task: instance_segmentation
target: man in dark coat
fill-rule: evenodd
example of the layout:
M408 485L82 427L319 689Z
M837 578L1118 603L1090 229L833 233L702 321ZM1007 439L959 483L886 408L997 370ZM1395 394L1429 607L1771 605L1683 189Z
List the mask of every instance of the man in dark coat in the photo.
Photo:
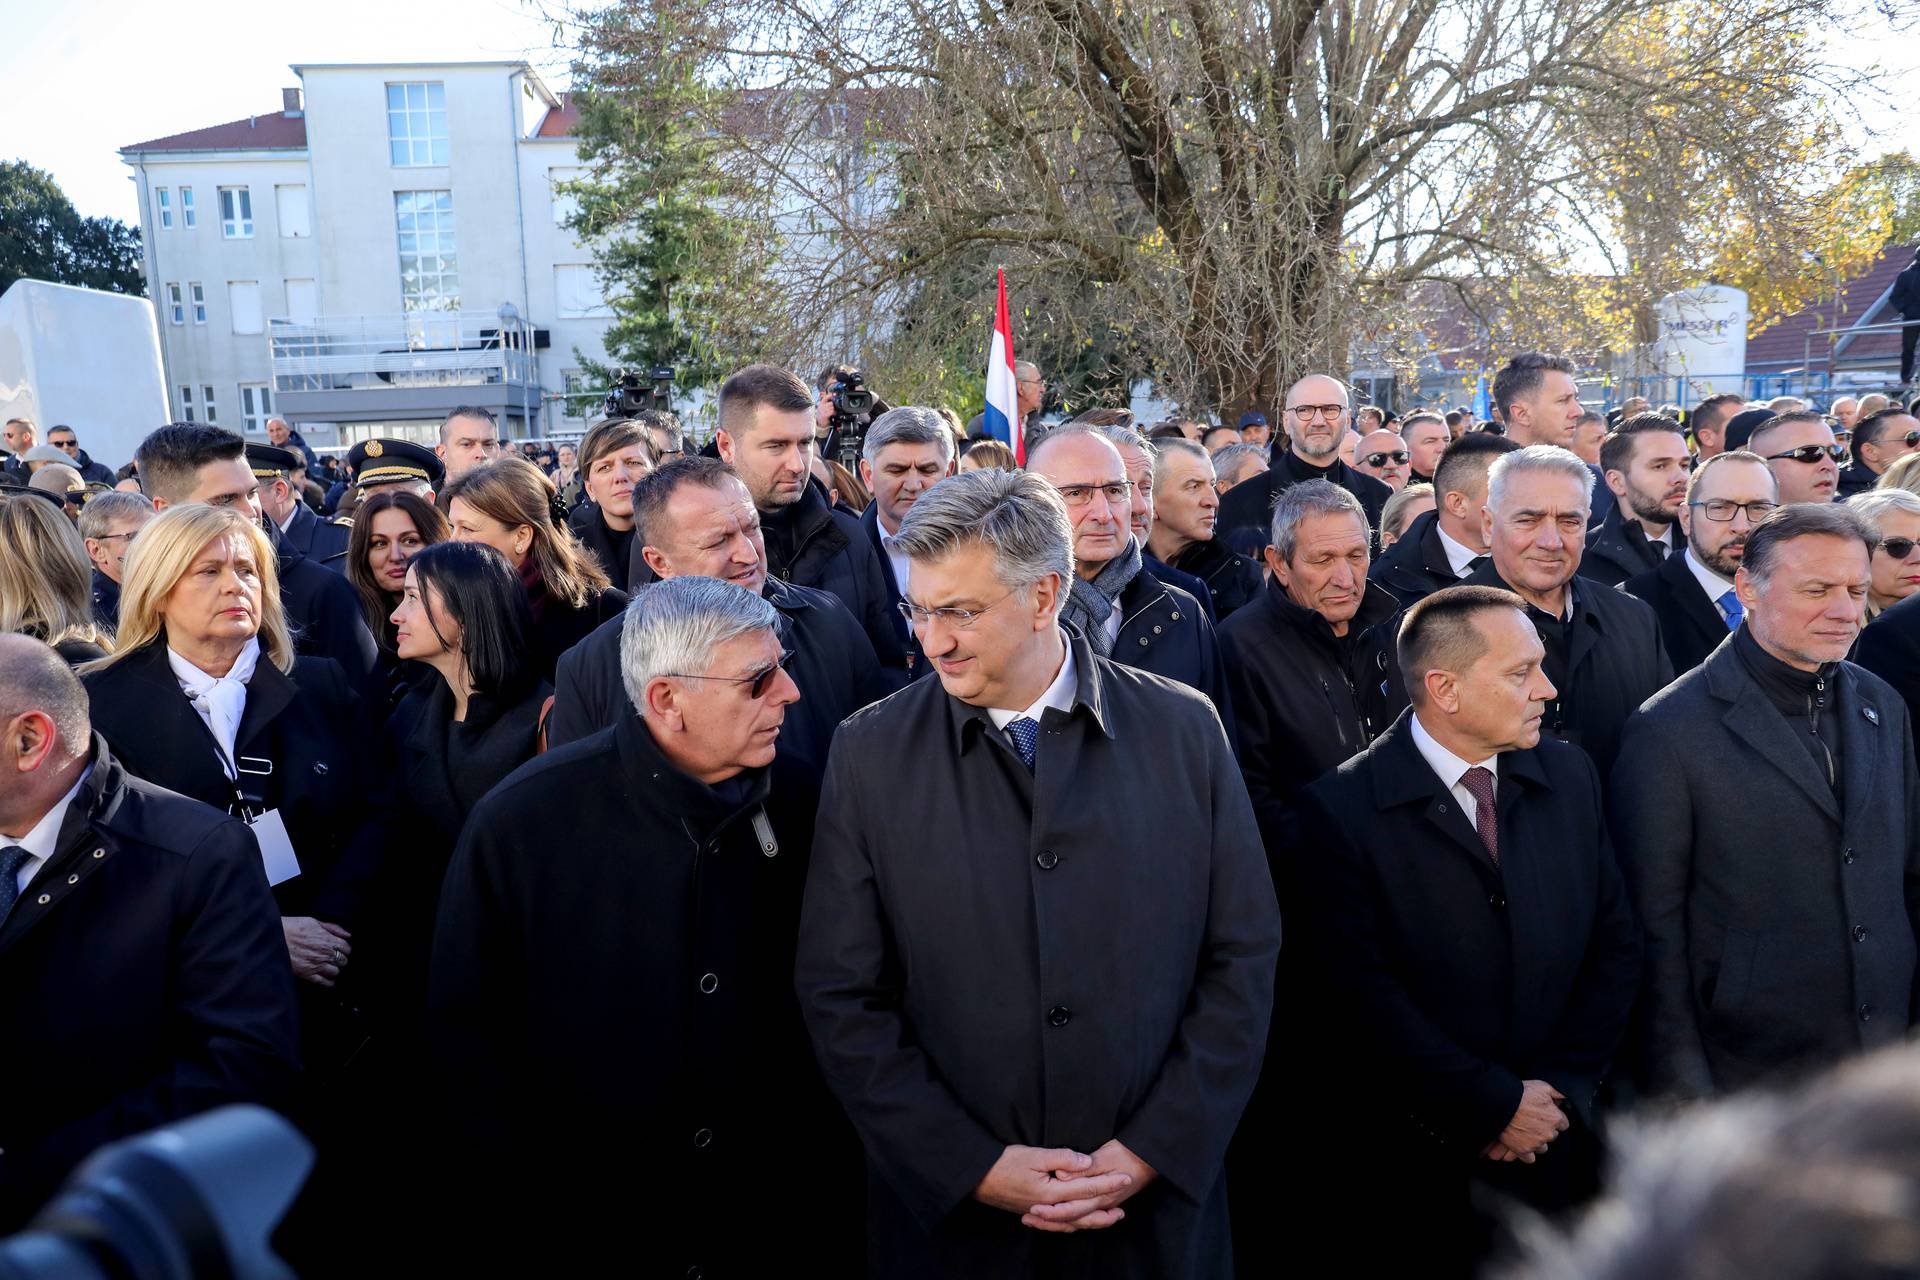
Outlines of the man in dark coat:
M1892 464L1907 454L1920 449L1920 421L1898 405L1866 416L1855 424L1849 445L1852 455L1852 464L1839 472L1837 479L1837 496L1841 501L1872 489Z
M1073 525L1075 577L1061 611L1062 620L1084 634L1096 654L1179 681L1208 696L1231 731L1231 706L1214 630L1198 600L1144 571L1140 544L1131 531L1131 483L1119 452L1097 427L1071 424L1048 431L1028 457L1028 470L1053 485L1065 503Z
M1890 307L1906 322L1901 334L1900 379L1903 386L1911 387L1914 377L1916 343L1920 343L1920 254L1896 277L1889 296Z
M351 519L320 520L301 498L290 477L301 464L301 455L293 450L255 443L246 444L246 459L260 486L259 499L264 518L278 530L284 542L306 559L344 575L346 567L345 555L351 534Z
M1220 501L1212 459L1201 446L1188 440L1169 439L1159 442L1151 474L1151 533L1145 546L1150 554L1169 567L1196 577L1203 583L1203 603L1210 604L1209 613L1216 621L1225 619L1260 595L1264 582L1260 565L1234 552L1215 533Z
M860 465L861 479L873 496L859 520L878 558L886 585L888 608L899 642L906 654L909 673L916 677L925 674L924 658L899 607L905 585L906 559L894 550L893 542L912 503L925 491L953 472L956 460L952 435L939 415L924 407L903 407L883 413L871 423L865 435Z
M1489 471L1489 494L1484 517L1492 559L1467 577L1466 583L1510 590L1522 598L1546 648L1546 673L1558 694L1548 701L1544 732L1587 749L1604 779L1612 767L1622 726L1639 705L1673 678L1653 610L1636 598L1576 576L1588 521L1590 472L1575 454L1554 446L1530 446L1500 458ZM1398 714L1409 702L1392 652L1399 619L1373 629L1370 646L1376 655L1377 689L1386 702L1382 719Z
M32 1063L14 1074L22 1097L0 1112L0 1232L17 1229L77 1162L101 1145L230 1102L288 1106L298 1071L294 982L276 908L254 839L244 823L128 775L89 726L87 695L64 661L37 640L0 635L0 766L9 780L0 795L0 928L0 1037Z
M92 568L91 589L94 616L100 626L117 631L120 588L127 553L133 538L155 515L151 502L141 494L117 492L110 494L95 494L80 510L77 523Z
M830 1274L849 1274L857 1264L858 1174L837 1178L816 1159L825 1135L846 1130L819 1082L793 996L793 963L806 832L780 831L767 817L768 776L786 708L800 695L782 667L775 608L742 587L690 576L652 585L634 602L623 637L622 680L637 706L612 727L535 758L504 781L473 810L443 887L430 983L428 1032L441 1072L452 1190L461 1216L445 1233L491 1274L506 1260L559 1274L591 1274L618 1252L638 1275L769 1275L802 1247ZM749 1231L733 1209L739 1186L788 1160L805 1172L757 1210ZM581 1178L528 1177L537 1168L590 1170Z
M1852 660L1893 688L1907 706L1911 716L1920 717L1920 610L1909 606L1920 599L1919 594L1894 604L1863 629Z
M1112 663L1057 625L1058 609L1073 575L1066 508L1037 476L986 470L955 476L919 499L903 527L921 643L937 674L849 718L834 741L809 876L795 981L824 1074L865 1142L870 1169L869 1264L881 1279L993 1276L1228 1277L1233 1265L1222 1156L1260 1068L1280 937L1280 920L1250 807L1213 708L1182 685Z
M1372 563L1368 576L1406 607L1444 587L1459 584L1486 560L1488 552L1483 515L1486 499L1488 470L1497 457L1521 447L1504 437L1486 432L1469 432L1447 446L1435 471L1436 510L1414 518L1402 536Z
M1603 439L1599 455L1608 492L1596 492L1595 500L1609 505L1604 517L1589 530L1579 572L1583 576L1613 587L1656 567L1685 548L1686 536L1678 519L1685 501L1691 458L1681 426L1659 413L1643 413L1626 420Z
M827 591L839 598L861 622L883 666L893 673L896 685L906 680L906 652L894 627L883 568L856 515L835 509L809 471L814 440L813 399L805 384L788 370L764 364L742 368L723 383L719 396L720 426L715 438L720 458L730 464L749 489L760 512L770 573L783 581Z
M1653 607L1674 672L1682 674L1700 665L1738 626L1743 612L1733 583L1752 526L1777 506L1778 487L1771 470L1758 455L1742 450L1714 455L1694 470L1680 520L1688 539L1683 553L1669 556L1658 568L1628 580L1622 589Z
M144 439L135 453L144 490L157 509L188 503L245 507L264 528L276 552L282 606L300 654L334 659L357 688L366 685L376 669L377 649L356 592L343 575L324 569L293 548L277 527L264 519L259 482L245 458L245 444L240 436L217 427L177 422L157 430Z
M1100 423L1094 428L1119 452L1131 486L1129 514L1131 530L1140 549L1142 570L1161 584L1184 593L1198 602L1210 622L1217 622L1212 593L1205 582L1193 574L1168 566L1151 552L1150 543L1158 521L1158 510L1154 485L1157 446L1134 428L1117 421ZM1081 416L1080 425L1094 425L1084 420L1096 414L1124 415L1128 422L1132 416L1126 411L1097 410Z
M1826 503L1785 506L1762 520L1749 536L1736 581L1745 619L1732 640L1654 699L1630 722L1609 794L1614 835L1649 942L1648 1084L1658 1094L1700 1098L1806 1070L1904 1038L1913 1024L1920 888L1920 788L1907 708L1889 685L1843 659L1856 636L1870 578L1871 530L1857 512Z
M1263 537L1268 527L1272 505L1279 492L1293 484L1316 478L1326 479L1359 498L1370 528L1379 528L1381 512L1391 492L1387 485L1350 467L1341 459L1339 450L1350 424L1348 389L1335 378L1315 374L1297 381L1286 393L1286 434L1271 443L1269 469L1232 487L1221 499L1216 532L1223 537L1243 528Z
M1370 1262L1383 1275L1467 1275L1492 1241L1470 1205L1469 1188L1480 1183L1549 1212L1568 1208L1598 1190L1599 1150L1592 1125L1600 1088L1625 1032L1640 979L1641 941L1608 840L1598 775L1586 755L1541 734L1542 712L1555 691L1543 672L1544 648L1516 595L1467 585L1438 592L1407 612L1398 655L1416 701L1371 746L1307 789L1302 798L1303 946L1322 981L1319 1008L1301 1011L1349 1092L1376 1103L1324 1118L1325 1149L1336 1155L1313 1209L1362 1231L1373 1214L1341 1203L1364 1181L1371 1204L1392 1203L1403 1216L1390 1232L1368 1231Z
M80 473L83 480L90 484L98 484L112 487L116 482L116 476L112 469L92 459L84 449L80 448L76 433L72 427L64 424L57 424L49 429L48 443L64 452L73 460L72 464Z

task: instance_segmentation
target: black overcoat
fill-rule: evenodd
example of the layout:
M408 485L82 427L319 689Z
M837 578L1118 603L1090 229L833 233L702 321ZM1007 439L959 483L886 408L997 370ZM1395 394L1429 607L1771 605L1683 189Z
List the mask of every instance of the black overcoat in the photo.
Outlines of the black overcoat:
M1406 609L1440 589L1459 584L1441 537L1435 512L1426 512L1416 517L1401 536L1375 559L1369 569L1369 581L1384 586Z
M1071 637L1078 681L1071 713L1045 712L1034 774L983 710L955 701L936 680L923 680L848 719L833 743L810 869L796 977L803 1011L827 1077L865 1143L870 1167L870 1260L878 1277L1073 1275L1112 1277L1229 1276L1232 1252L1221 1161L1260 1068L1280 939L1279 914L1250 806L1214 710L1184 686L1095 657L1082 638ZM1160 1173L1112 1229L1047 1237L970 1195L1008 1143L1093 1150L1116 1137Z
M588 500L572 511L567 519L568 527L593 556L613 585L622 590L628 590L631 560L635 548L630 544L628 556L616 555L613 535L597 503Z
M1864 627L1855 646L1854 661L1890 685L1906 704L1911 716L1920 706L1920 594L1892 605Z
M292 1096L298 1069L295 981L257 847L246 827L226 814L131 777L96 734L90 773L67 812L53 857L40 867L0 930L0 1039L17 1059L10 1104L0 1108L0 1232L17 1228L77 1161L99 1146L219 1105L244 1101L285 1108Z
M590 593L582 606L575 607L547 593L542 584L529 594L534 620L530 661L542 681L553 682L560 658L604 623L620 618L630 598L624 591L611 587Z
M1675 673L1680 675L1700 665L1729 636L1729 629L1715 602L1708 598L1688 566L1684 554L1674 553L1657 568L1627 580L1621 589L1648 604L1655 612L1664 645Z
M1221 622L1257 597L1264 583L1262 566L1252 559L1236 554L1221 538L1211 537L1187 546L1174 557L1176 570L1199 580L1204 586L1203 603L1207 605L1210 618Z
M326 569L290 544L276 527L267 524L266 531L275 548L283 610L298 654L331 659L337 663L356 689L366 689L375 678L379 650L369 628L359 596L343 573Z
M1612 586L1618 586L1630 579L1655 569L1668 560L1677 560L1687 541L1677 522L1672 529L1672 549L1662 558L1638 520L1628 516L1615 500L1603 520L1589 529L1578 572L1580 576ZM1603 496L1611 498L1608 490Z
M1222 496L1216 522L1216 538L1244 529L1258 532L1257 545L1266 545L1275 500L1287 487L1312 479L1325 479L1354 495L1360 501L1370 530L1378 530L1382 511L1393 490L1382 481L1350 467L1336 455L1330 467L1320 468L1299 459L1281 436L1269 447L1270 468L1237 484Z
M1912 1025L1920 900L1920 788L1907 708L1887 684L1851 663L1839 664L1830 689L1838 712L1840 797L1813 763L1790 724L1756 683L1730 637L1706 662L1654 698L1629 722L1609 796L1614 835L1648 939L1648 1082L1655 1093L1701 1097L1901 1040Z
M1230 691L1215 629L1200 602L1188 593L1157 578L1145 565L1120 592L1121 624L1110 655L1113 660L1184 684L1210 698L1231 738L1235 730Z

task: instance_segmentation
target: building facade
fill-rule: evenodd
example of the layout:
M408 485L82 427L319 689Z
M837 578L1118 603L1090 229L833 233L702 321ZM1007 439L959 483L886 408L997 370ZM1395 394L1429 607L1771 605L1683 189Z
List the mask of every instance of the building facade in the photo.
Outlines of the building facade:
M577 352L599 362L610 317L590 251L565 228L569 199L554 188L582 171L570 133L575 113L525 62L295 65L302 87L285 91L281 111L123 147L140 189L140 218L174 415L259 434L270 412L293 420L312 445L344 445L378 434L431 442L443 415L455 405L484 404L514 438L567 436L583 431L594 399L584 388Z

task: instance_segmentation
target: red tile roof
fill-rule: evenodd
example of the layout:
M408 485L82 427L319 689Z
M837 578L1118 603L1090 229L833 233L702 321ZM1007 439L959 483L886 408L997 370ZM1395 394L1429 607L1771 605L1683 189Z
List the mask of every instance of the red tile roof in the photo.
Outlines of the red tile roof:
M138 143L121 148L122 153L177 151L279 150L300 149L307 145L305 115L288 115L280 110L226 123Z
M533 135L539 138L562 138L570 136L579 116L579 111L571 92L559 94L561 105L557 108L550 108Z
M1824 366L1829 336L1808 336L1811 330L1900 321L1899 315L1885 308L1870 314L1900 272L1914 260L1916 245L1886 247L1867 272L1841 284L1837 307L1829 295L1776 322L1747 341L1747 364L1750 369L1798 367L1809 354L1815 366ZM1899 338L1897 332L1863 334L1849 340L1835 362L1841 366L1898 364Z

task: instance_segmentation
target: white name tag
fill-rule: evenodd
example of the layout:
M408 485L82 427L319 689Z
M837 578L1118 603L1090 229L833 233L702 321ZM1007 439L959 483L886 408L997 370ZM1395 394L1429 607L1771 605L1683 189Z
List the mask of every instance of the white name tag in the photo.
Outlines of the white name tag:
M301 869L283 821L277 810L270 810L251 820L249 825L256 837L270 885L275 886L301 874Z

